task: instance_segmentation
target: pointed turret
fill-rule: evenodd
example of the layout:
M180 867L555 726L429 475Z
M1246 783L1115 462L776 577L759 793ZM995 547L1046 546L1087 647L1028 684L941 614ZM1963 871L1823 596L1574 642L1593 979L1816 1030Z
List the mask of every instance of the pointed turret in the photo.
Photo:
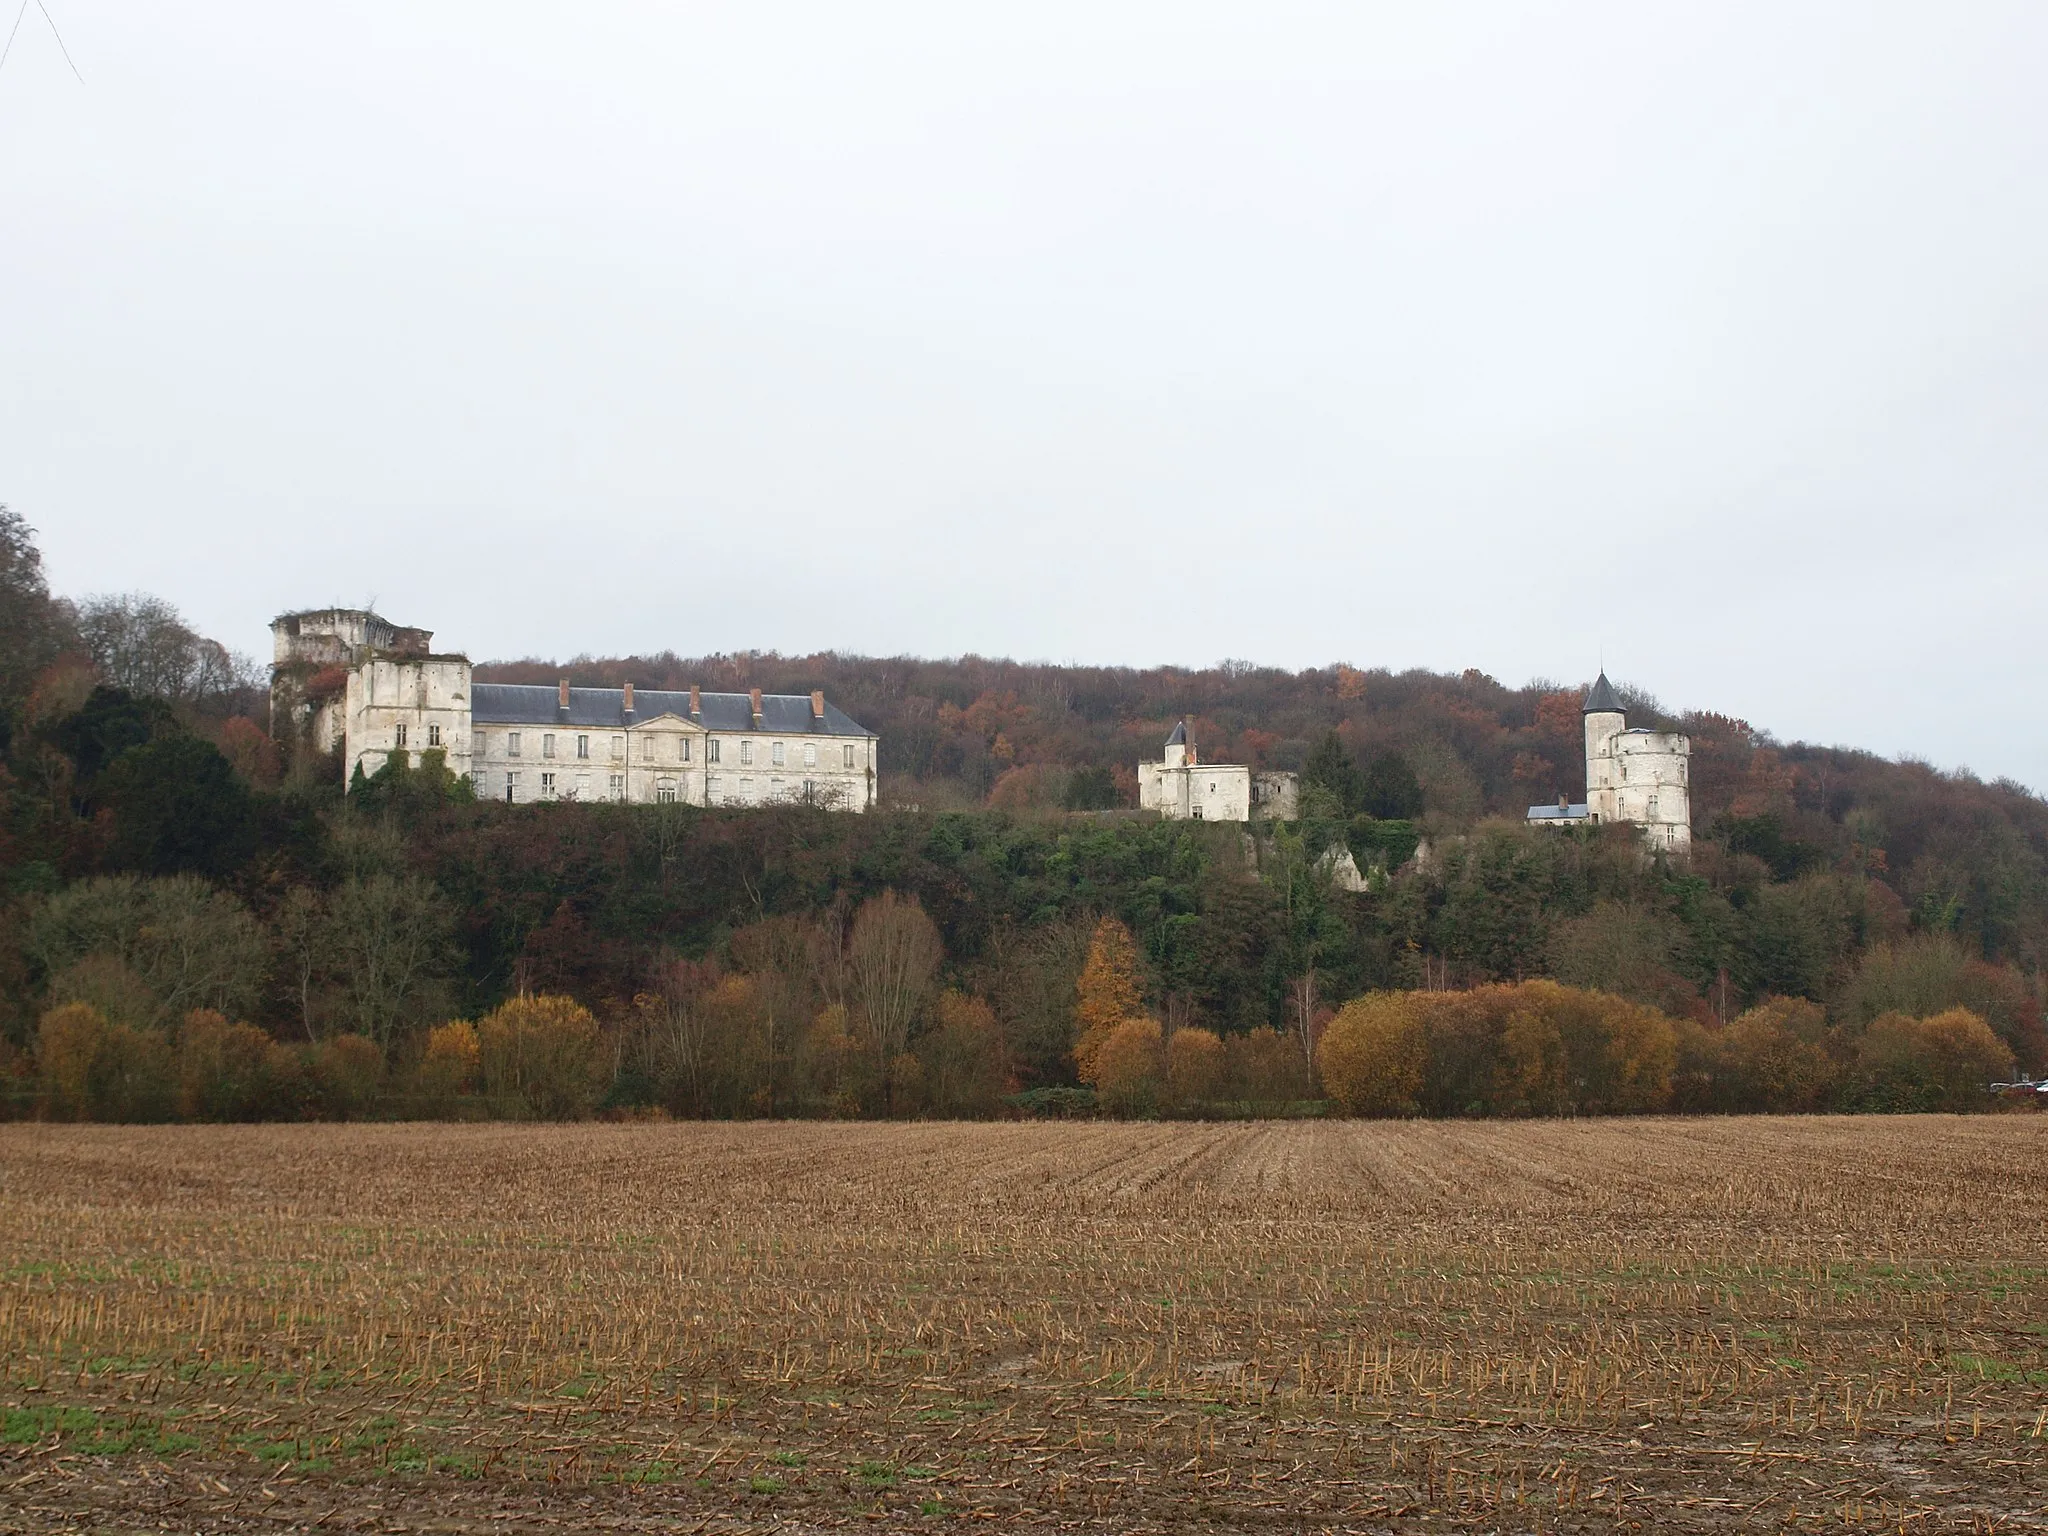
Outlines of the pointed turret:
M1170 768L1180 768L1193 764L1194 758L1190 748L1186 721L1184 719L1177 724L1167 740L1164 751L1165 765Z
M1625 713L1617 694L1606 676L1603 669L1587 694L1582 709L1582 714L1607 713Z

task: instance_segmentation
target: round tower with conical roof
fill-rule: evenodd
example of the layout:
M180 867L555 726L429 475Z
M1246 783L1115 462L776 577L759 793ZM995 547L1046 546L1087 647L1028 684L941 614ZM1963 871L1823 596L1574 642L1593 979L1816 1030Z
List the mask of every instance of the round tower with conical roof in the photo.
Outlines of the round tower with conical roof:
M1587 694L1582 710L1585 739L1588 813L1594 821L1635 823L1652 849L1683 850L1690 846L1689 773L1689 738L1681 733L1628 728L1623 704L1603 671Z

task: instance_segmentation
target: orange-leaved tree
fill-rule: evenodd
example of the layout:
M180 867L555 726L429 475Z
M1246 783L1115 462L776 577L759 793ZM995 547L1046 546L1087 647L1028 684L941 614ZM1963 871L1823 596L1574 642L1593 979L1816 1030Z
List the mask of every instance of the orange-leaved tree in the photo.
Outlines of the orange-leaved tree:
M1330 1023L1318 1045L1317 1064L1326 1089L1349 1114L1371 1117L1399 1117L1419 1114L1428 1060L1428 1044L1417 994L1380 992L1367 994L1347 1004Z
M511 999L476 1024L479 1070L486 1091L499 1113L510 1117L558 1120L581 1118L594 1111L610 1080L611 1066L597 1022L587 1009L568 997L544 995Z
M1120 1023L1103 1038L1094 1063L1100 1104L1109 1113L1124 1117L1142 1117L1154 1114L1159 1106L1165 1066L1161 1025L1153 1019L1135 1016Z
M1075 1043L1072 1051L1081 1081L1093 1083L1096 1078L1096 1059L1109 1035L1125 1021L1142 1017L1142 967L1137 947L1127 927L1113 917L1105 917L1097 924L1078 983L1074 1020Z
M1220 1097L1227 1071L1226 1049L1216 1034L1204 1028L1185 1026L1176 1030L1167 1043L1167 1080L1169 1095L1176 1106L1187 1108L1207 1103Z

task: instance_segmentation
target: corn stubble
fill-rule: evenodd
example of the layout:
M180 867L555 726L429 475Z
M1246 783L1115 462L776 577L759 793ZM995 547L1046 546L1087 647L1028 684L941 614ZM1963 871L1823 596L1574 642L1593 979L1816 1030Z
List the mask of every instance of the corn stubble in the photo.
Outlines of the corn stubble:
M403 1529L485 1527L800 1529L996 1517L1006 1528L1717 1529L2017 1530L2048 1524L2048 1233L2037 1191L2048 1119L1982 1117L1471 1123L164 1127L0 1127L1 1506L9 1528Z

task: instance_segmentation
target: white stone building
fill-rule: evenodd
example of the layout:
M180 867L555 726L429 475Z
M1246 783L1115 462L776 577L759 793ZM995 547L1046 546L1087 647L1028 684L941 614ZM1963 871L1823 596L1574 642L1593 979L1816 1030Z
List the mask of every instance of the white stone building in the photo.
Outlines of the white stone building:
M870 810L876 802L878 738L813 691L809 696L718 693L572 687L565 678L557 687L475 683L470 771L480 796L517 802L571 798L736 806L801 803L854 811Z
M332 753L343 744L346 732L346 691L354 670L371 656L426 659L431 653L432 632L393 624L365 610L329 609L285 614L272 621L274 653L271 692L272 733L280 741L305 744L318 754Z
M1533 824L1557 827L1624 821L1638 827L1650 848L1677 851L1689 850L1691 836L1689 798L1689 738L1681 733L1628 728L1621 702L1602 671L1582 707L1586 761L1587 801L1577 805L1564 798L1558 804L1530 806L1526 819Z
M1175 726L1165 745L1163 762L1138 764L1139 801L1141 809L1157 810L1163 818L1245 822L1252 819L1293 820L1297 815L1298 781L1294 773L1254 772L1243 765L1201 764L1184 720Z
M273 730L293 732L319 752L341 745L344 783L373 774L401 752L415 766L426 752L439 752L451 772L471 779L479 797L519 803L566 799L743 806L794 802L865 812L877 801L878 738L816 693L797 695L620 689L475 683L466 656L432 653L430 631L394 627L375 615L349 609L283 615L274 622Z

